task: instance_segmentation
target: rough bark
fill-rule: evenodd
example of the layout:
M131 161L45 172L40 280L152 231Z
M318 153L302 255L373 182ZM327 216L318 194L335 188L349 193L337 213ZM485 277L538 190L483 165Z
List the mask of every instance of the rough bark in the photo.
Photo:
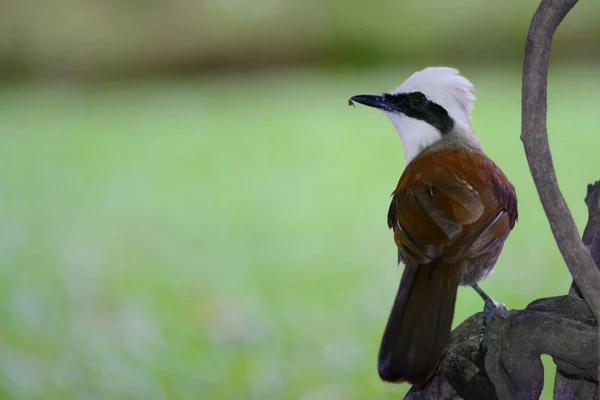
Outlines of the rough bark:
M587 194L585 200L588 210L588 222L582 238L583 242L587 247L596 265L600 267L600 181L595 183L588 185ZM583 399L597 400L599 398L597 390L599 386L590 381L569 376L568 374L557 367L554 389L554 400L560 400ZM574 281L569 291L570 295L581 297L581 294Z
M484 356L478 353L478 344L482 313L477 314L469 318L454 330L453 339L438 371L427 385L419 389L413 387L406 396L406 400L452 399L479 400L508 399L522 400L538 399L543 387L544 370L540 358L541 354L551 354L561 373L568 377L567 384L558 388L559 399L593 399L597 384L597 371L599 366L597 325L585 302L577 296L566 295L533 301L523 310L500 311L494 317L488 329L487 351Z

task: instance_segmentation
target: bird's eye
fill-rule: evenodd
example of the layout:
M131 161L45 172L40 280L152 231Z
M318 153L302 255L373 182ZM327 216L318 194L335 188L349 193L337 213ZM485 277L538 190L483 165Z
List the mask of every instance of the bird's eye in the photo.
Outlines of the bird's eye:
M426 100L425 96L421 93L413 93L410 98L411 106L414 108L421 108L426 104Z

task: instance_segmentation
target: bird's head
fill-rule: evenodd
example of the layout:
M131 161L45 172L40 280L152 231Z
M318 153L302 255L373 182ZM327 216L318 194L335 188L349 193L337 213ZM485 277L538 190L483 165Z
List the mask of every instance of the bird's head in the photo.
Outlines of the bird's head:
M402 141L405 152L405 159L407 164L422 151L438 142L456 143L481 148L471 124L471 112L475 98L473 84L467 79L459 74L457 69L446 67L428 67L413 74L394 91L380 95L358 95L351 97L352 101L376 108L385 112L394 125Z

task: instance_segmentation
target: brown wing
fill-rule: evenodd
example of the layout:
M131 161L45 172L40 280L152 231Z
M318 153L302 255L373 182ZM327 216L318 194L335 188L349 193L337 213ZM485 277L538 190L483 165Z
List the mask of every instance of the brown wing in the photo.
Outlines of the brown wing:
M388 214L388 224L394 231L394 235L398 250L399 261L421 263L427 263L438 257L450 262L474 258L495 248L497 244L505 240L517 217L517 205L514 189L496 165L481 152L448 149L439 152L422 155L411 162L403 174L393 197Z

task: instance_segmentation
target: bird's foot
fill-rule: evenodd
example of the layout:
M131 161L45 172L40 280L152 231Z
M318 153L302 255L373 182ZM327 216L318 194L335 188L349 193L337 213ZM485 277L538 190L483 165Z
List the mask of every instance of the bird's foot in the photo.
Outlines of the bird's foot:
M481 355L484 349L487 338L487 329L490 322L497 310L506 310L505 304L495 301L490 297L476 284L473 285L474 290L481 296L485 303L483 311L483 320L480 333L479 344L479 352Z
M480 335L479 343L479 347L480 353L484 347L485 343L487 339L487 329L489 324L495 313L497 309L507 310L504 304L497 302L490 298L487 300L485 302L483 313L483 320Z

